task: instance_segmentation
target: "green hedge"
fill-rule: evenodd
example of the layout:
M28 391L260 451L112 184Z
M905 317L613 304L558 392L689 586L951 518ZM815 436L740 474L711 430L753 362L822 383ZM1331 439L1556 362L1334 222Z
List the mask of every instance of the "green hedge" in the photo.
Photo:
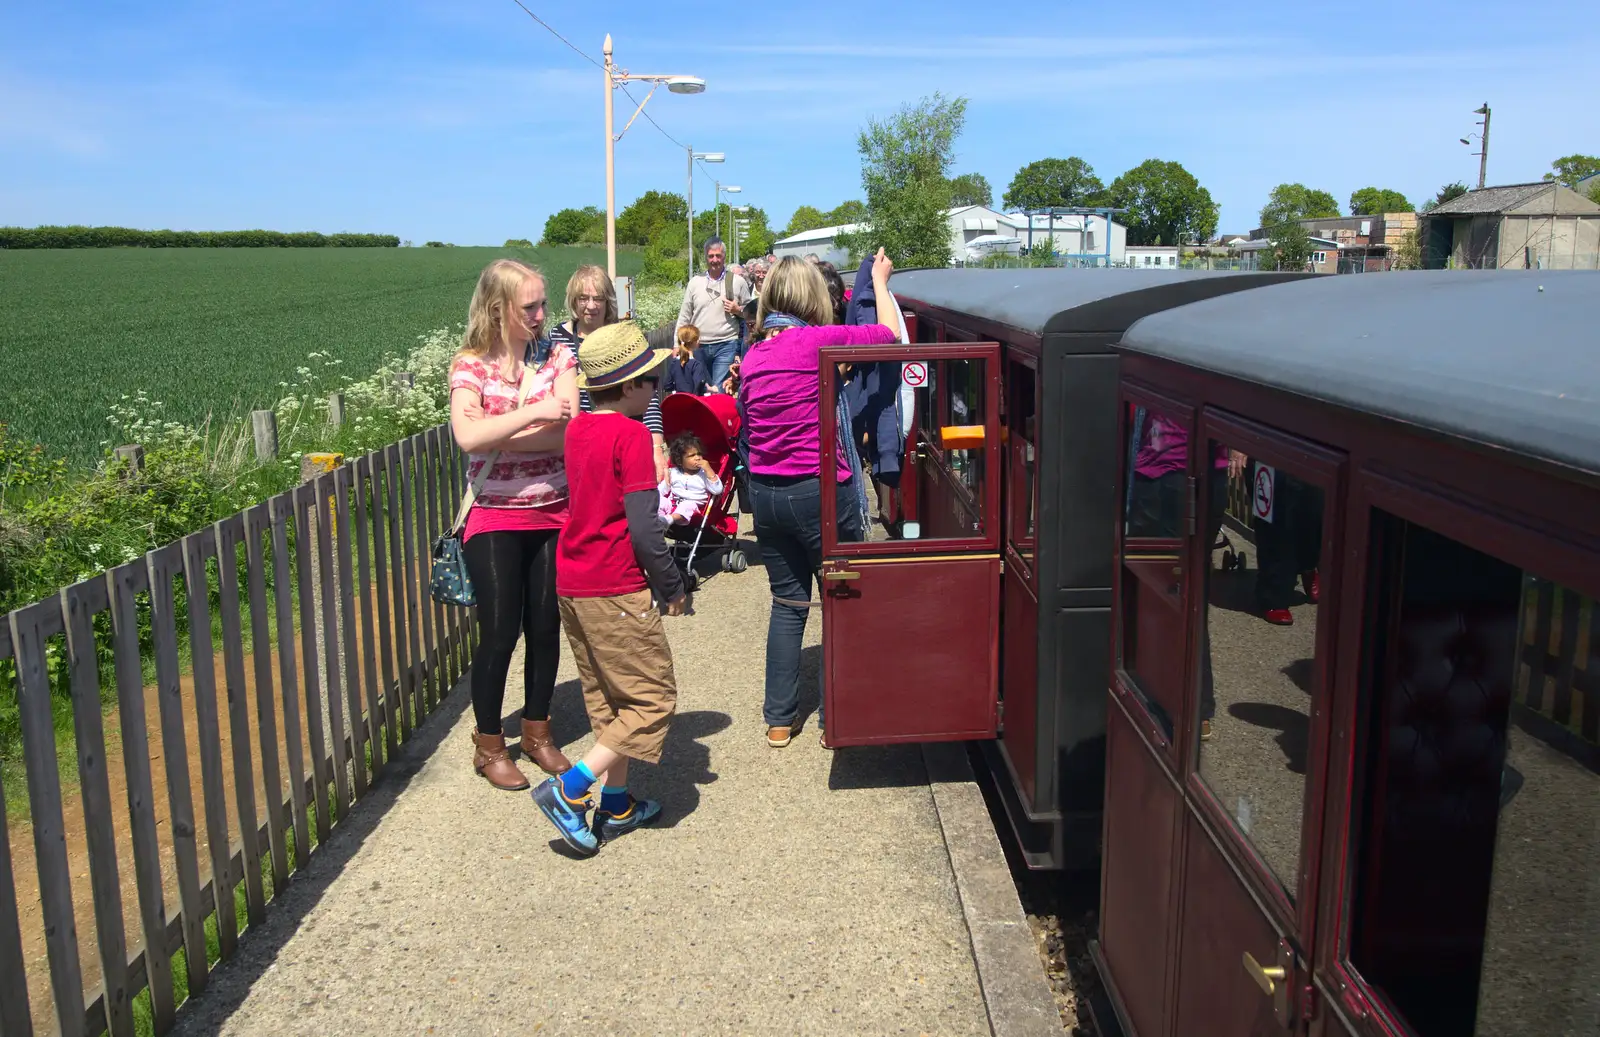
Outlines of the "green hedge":
M345 233L326 235L316 232L283 232L262 230L208 231L145 230L117 227L41 226L32 228L0 227L0 249L45 249L135 247L166 248L366 247L399 247L400 238L392 235Z

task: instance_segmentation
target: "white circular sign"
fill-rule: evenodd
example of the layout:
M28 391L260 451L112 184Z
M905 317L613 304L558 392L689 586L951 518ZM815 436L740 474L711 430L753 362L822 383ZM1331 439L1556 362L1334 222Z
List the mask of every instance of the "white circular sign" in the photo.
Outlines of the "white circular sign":
M926 364L921 362L909 362L904 365L903 372L903 379L905 384L913 388L919 388L926 384L928 375Z

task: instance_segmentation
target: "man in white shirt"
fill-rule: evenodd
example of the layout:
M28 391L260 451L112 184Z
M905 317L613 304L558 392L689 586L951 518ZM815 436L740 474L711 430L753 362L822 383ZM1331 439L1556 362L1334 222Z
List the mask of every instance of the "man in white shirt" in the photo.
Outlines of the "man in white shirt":
M701 345L697 355L707 367L713 388L721 386L740 351L740 316L745 303L752 298L750 285L742 276L727 271L725 265L725 246L719 238L712 238L707 242L705 252L705 274L691 278L686 288L676 327L692 325L698 329Z

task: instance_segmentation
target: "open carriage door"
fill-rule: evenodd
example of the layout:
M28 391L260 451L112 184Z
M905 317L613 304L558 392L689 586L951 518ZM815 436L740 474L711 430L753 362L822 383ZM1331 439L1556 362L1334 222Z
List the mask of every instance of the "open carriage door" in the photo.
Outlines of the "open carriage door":
M866 542L842 542L836 518L838 496L854 490L829 478L822 479L822 591L824 702L828 741L837 746L995 738L998 728L998 655L1000 575L1000 346L996 343L828 347L821 354L821 400L834 401L841 380L839 364L898 363L914 400L910 445L901 479L916 507L906 518L903 539L888 539L881 525L870 528ZM822 458L837 456L835 407L822 406Z

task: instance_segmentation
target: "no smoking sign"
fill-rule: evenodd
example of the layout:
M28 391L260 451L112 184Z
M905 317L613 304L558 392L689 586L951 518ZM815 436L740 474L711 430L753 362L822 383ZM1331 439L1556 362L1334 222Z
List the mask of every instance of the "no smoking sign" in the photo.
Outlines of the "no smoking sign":
M904 383L913 388L920 388L927 383L928 374L927 365L922 362L909 362L904 364L902 375Z

